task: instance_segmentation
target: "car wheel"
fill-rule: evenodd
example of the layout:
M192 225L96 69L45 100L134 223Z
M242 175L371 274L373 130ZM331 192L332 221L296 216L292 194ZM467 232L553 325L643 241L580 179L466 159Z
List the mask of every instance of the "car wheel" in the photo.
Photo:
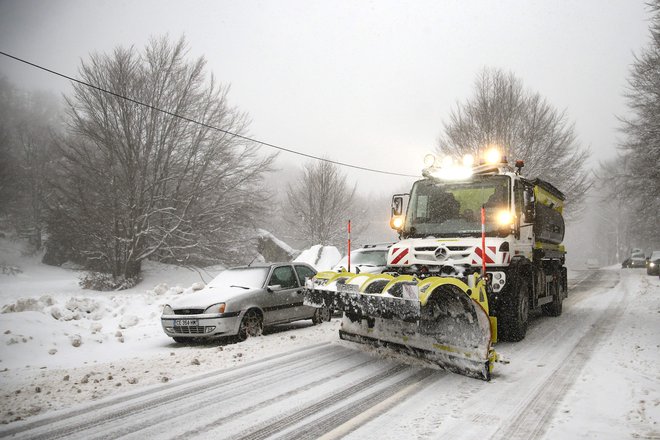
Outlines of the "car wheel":
M258 336L262 334L263 330L263 319L260 313L255 309L249 309L245 314L241 322L237 336L240 341L243 341L250 337Z
M322 322L326 322L330 321L332 313L330 309L327 307L322 307L316 309L312 317L312 323L315 325L321 324Z

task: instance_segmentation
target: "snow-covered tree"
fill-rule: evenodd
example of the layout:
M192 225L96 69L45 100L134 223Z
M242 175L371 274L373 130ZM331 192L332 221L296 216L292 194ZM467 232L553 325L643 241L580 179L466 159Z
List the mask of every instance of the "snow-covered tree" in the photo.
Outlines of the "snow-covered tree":
M458 157L468 154L478 157L491 147L497 147L510 161L521 160L525 162L524 174L531 177L540 177L554 184L567 195L566 207L572 216L579 214L586 192L590 186L589 172L585 165L590 152L579 144L573 124L569 122L566 113L556 110L539 94L524 89L522 81L513 74L496 69L484 69L476 78L474 95L451 111L448 122L444 124L444 134L440 137L437 149L438 153Z
M623 120L623 130L626 136L621 146L625 165L618 174L619 192L634 204L633 216L630 220L635 226L637 233L637 239L651 245L660 246L660 229L657 222L660 217L660 0L656 0L648 5L653 15L650 29L651 41L648 47L636 57L630 73L626 97L632 116Z
M188 48L183 38L175 42L161 38L151 40L141 52L133 48L116 48L111 54L94 54L80 64L79 75L82 81L111 92L115 95L78 83L73 84L73 94L67 98L68 136L59 141L62 159L58 166L57 197L50 223L54 243L65 246L88 263L117 276L133 277L140 272L142 260L148 258L187 263L223 262L233 263L240 259L239 253L251 234L252 220L260 216L267 194L261 186L263 174L269 169L272 157L259 157L255 147L230 134L213 128L241 134L245 132L248 122L247 115L230 106L227 96L228 88L207 75L203 56L188 62ZM140 105L121 96L147 104Z
M61 108L54 96L44 92L28 92L17 89L4 78L0 78L0 214L10 228L20 236L28 240L33 250L41 249L46 217L46 200L50 192L47 181L52 169L53 160L56 154L52 144L52 132L61 128Z
M289 224L293 235L307 245L321 244L326 245L336 245L343 242L346 235L347 222L355 212L355 197L356 187L351 188L346 180L346 176L339 170L337 165L326 161L315 161L303 165L299 178L293 183L288 185L287 194L287 203L284 213L285 218Z

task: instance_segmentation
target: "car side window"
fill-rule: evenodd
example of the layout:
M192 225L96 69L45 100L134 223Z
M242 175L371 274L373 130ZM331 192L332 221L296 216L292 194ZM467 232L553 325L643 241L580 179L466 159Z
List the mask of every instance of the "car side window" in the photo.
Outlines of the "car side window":
M276 285L280 285L283 289L287 289L294 288L298 287L298 282L292 267L290 266L282 266L274 268L271 278L268 284L270 286Z
M298 277L301 283L304 283L306 278L310 278L314 276L316 272L310 268L306 266L301 266L297 265L296 264L295 269L298 275Z

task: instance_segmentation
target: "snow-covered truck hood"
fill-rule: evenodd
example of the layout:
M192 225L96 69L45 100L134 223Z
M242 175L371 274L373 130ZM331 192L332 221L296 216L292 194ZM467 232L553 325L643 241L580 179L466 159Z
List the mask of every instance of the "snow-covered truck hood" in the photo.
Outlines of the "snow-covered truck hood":
M255 288L245 289L237 286L229 287L216 287L208 286L203 289L180 298L169 304L173 309L186 308L204 308L217 303L226 302L233 299L258 292L263 289Z
M482 266L482 238L425 238L423 239L405 239L391 246L388 253L388 267L402 267L414 265L459 265ZM506 238L497 238L487 237L486 242L486 250L485 257L487 266L497 266L508 265L511 260L510 245Z

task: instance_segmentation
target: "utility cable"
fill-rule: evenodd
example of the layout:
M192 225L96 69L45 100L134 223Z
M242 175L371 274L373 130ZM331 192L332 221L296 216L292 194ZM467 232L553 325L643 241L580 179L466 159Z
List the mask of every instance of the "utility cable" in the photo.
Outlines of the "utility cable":
M180 115L108 90L34 63L7 53L0 50L1 55L57 76L127 101L162 113L173 117L224 133L228 135L260 145L312 159L326 162L345 167L377 173L397 176L418 178L420 176L375 169L351 164L316 156L255 139L236 133Z

